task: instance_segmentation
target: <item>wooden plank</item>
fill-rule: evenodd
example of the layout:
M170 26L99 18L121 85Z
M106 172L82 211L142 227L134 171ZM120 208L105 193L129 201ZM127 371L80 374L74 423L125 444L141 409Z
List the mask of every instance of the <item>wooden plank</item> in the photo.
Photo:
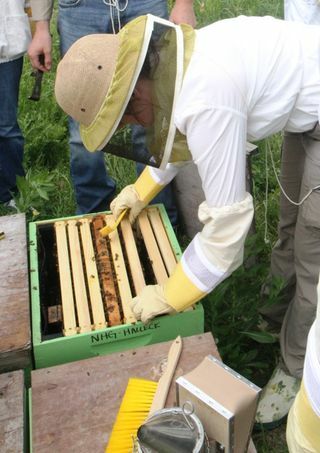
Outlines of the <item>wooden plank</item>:
M95 330L105 328L106 322L102 298L101 294L98 274L90 229L90 222L88 218L82 218L80 224L80 230L82 242L88 286L89 290L91 307Z
M173 251L169 240L162 221L160 216L159 209L151 207L147 209L147 213L159 248L168 273L171 276L176 267L177 263L175 255Z
M32 427L33 453L52 453L54 445L54 451L83 453L104 451L127 384L130 377L137 377L155 380L159 380L166 362L166 357L172 342L168 341L148 346L71 363L50 368L50 374L47 369L32 370ZM211 354L218 358L218 353L211 333L183 338L183 350L171 386L166 406L171 408L175 403L175 379L196 367L206 355Z
M122 220L120 225L124 242L129 265L134 287L137 296L140 292L146 285L140 259L139 257L137 248L132 228L129 220L126 218Z
M138 218L138 222L141 232L148 254L155 276L156 280L158 284L162 284L166 282L168 278L168 275L162 259L161 255L150 224L146 211L144 209Z
M24 408L24 395L25 391L24 386L24 375L22 370L1 374L0 379L0 451L4 453L24 453L24 425L25 419Z
M118 298L115 285L112 267L111 259L107 245L107 241L108 239L101 236L100 231L104 226L104 216L100 215L95 217L92 219L93 231L97 255L97 264L100 281L103 292L103 298L108 316L108 325L113 326L122 324Z
M64 336L68 336L77 334L73 290L71 275L71 271L68 248L66 227L66 223L63 221L59 221L54 223L56 237L59 273L59 274L63 312Z
M129 304L132 298L131 290L129 282L122 250L119 235L117 229L109 234L110 245L113 261L114 268L118 285L121 301L124 318L125 323L134 323L137 321L130 308ZM107 224L115 221L115 217L111 214L105 216Z
M25 214L15 214L17 215L0 216L0 232L4 232L4 236L0 243L0 261L1 265L0 282L0 372L23 368L31 365L31 338L29 296L28 267L27 244L26 223Z
M69 220L67 223L68 234L70 247L70 253L72 273L76 306L77 310L79 333L91 331L91 321L90 317L87 293L85 282L84 269L79 236L78 221L74 220Z

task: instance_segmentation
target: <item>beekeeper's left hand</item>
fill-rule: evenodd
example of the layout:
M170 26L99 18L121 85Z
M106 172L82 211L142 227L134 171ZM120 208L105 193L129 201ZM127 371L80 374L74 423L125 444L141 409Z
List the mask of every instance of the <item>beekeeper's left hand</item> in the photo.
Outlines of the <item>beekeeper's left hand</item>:
M130 307L137 320L140 320L144 323L146 323L158 315L166 314L176 312L176 310L168 304L164 294L164 290L162 285L149 285L144 288L137 297L133 298L130 304Z

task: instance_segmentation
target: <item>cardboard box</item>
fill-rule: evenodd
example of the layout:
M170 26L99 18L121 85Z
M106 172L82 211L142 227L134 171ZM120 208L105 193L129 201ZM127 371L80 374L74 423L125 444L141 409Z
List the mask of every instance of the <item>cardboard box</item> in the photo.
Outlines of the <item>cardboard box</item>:
M176 380L178 404L181 408L186 401L191 402L196 414L200 419L210 442L214 441L224 447L225 453L243 453L247 451L259 397L261 389L211 355L205 358L194 370Z
M197 304L189 310L178 314L158 317L146 325L132 320L126 299L133 297L137 291L137 284L133 275L138 265L130 262L133 255L132 248L129 255L122 257L120 249L113 253L113 265L118 287L117 292L120 297L125 320L123 324L109 326L110 322L108 315L113 311L113 307L104 307L106 321L94 321L90 279L85 284L87 294L91 304L90 309L91 325L78 324L79 318L78 306L69 299L76 299L75 288L79 289L79 283L73 284L81 271L74 273L72 257L64 256L57 246L56 228L65 228L67 236L69 227L80 231L84 224L86 228L95 221L95 214L83 216L30 223L29 230L30 264L33 346L35 367L40 368L116 352L173 339L178 335L189 336L203 332L204 316L201 304ZM142 231L146 226L148 241L143 242L136 256L145 256L147 262L143 264L144 284L160 283L170 275L170 266L167 262L168 254L174 255L176 262L182 253L164 208L161 204L147 209L143 219L138 221ZM70 305L75 312L72 317L76 319L76 324L66 324L66 315L62 308L63 302ZM79 261L84 260L88 243L87 236L82 236L82 248L77 254ZM96 250L91 259L87 257L84 267L95 264L100 267ZM172 251L163 251L164 231ZM70 236L66 241L66 250L74 247ZM124 237L117 238L117 246L124 248ZM125 235L123 227L132 228L122 221L119 234ZM158 236L160 227L155 226L157 222L163 226L162 237ZM64 289L68 280L70 293L64 295ZM159 263L160 273L156 265L158 260L163 259L164 264ZM94 271L90 268L87 278L91 278ZM141 239L139 230L136 235ZM95 294L99 297L99 289ZM68 272L68 262L71 268ZM125 275L124 266L128 275Z

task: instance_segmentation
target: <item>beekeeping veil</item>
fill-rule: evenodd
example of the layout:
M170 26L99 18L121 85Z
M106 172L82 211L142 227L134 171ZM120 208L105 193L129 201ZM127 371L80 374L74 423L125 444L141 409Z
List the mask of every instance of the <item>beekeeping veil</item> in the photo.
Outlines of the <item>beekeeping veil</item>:
M55 87L56 99L64 111L80 123L80 132L85 147L90 151L101 150L164 169L168 162L177 162L191 159L185 139L176 129L173 118L176 102L182 85L184 73L192 53L194 40L194 30L186 25L178 26L170 22L151 15L139 17L128 24L115 35L110 34L88 35L77 41L68 51L58 66ZM152 125L145 129L147 153L135 154L130 142L126 145L122 139L120 144L111 139L117 130L129 103L138 79L141 74L151 81L153 120Z

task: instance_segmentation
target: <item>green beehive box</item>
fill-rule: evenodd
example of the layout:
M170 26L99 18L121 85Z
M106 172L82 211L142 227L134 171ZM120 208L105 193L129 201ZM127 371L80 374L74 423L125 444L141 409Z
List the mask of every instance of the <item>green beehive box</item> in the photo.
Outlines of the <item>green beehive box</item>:
M132 229L127 219L123 220L117 232L106 239L97 236L97 226L112 223L111 214L105 213L35 222L31 222L29 226L30 270L32 317L33 349L36 369L126 350L173 339L178 335L187 336L203 333L204 319L203 309L200 303L180 314L159 316L146 325L134 320L126 301L137 294L144 284L163 283L171 274L175 264L181 256L181 250L163 205L156 205L146 209L136 222L137 226ZM114 299L110 289L105 287L105 280L110 283L110 274L101 271L107 253L110 259L112 270L111 280L115 280ZM82 311L79 300L86 297L90 321L86 322L80 319ZM85 282L82 297L77 295L81 286L79 278L81 263ZM109 301L115 299L120 301L119 308ZM97 301L104 307L97 315ZM99 243L106 248L107 252L101 251ZM61 231L65 247L61 246ZM117 320L117 312L121 319L121 325ZM80 236L75 243L74 234ZM92 238L92 246L88 246ZM94 286L98 284L94 294Z

